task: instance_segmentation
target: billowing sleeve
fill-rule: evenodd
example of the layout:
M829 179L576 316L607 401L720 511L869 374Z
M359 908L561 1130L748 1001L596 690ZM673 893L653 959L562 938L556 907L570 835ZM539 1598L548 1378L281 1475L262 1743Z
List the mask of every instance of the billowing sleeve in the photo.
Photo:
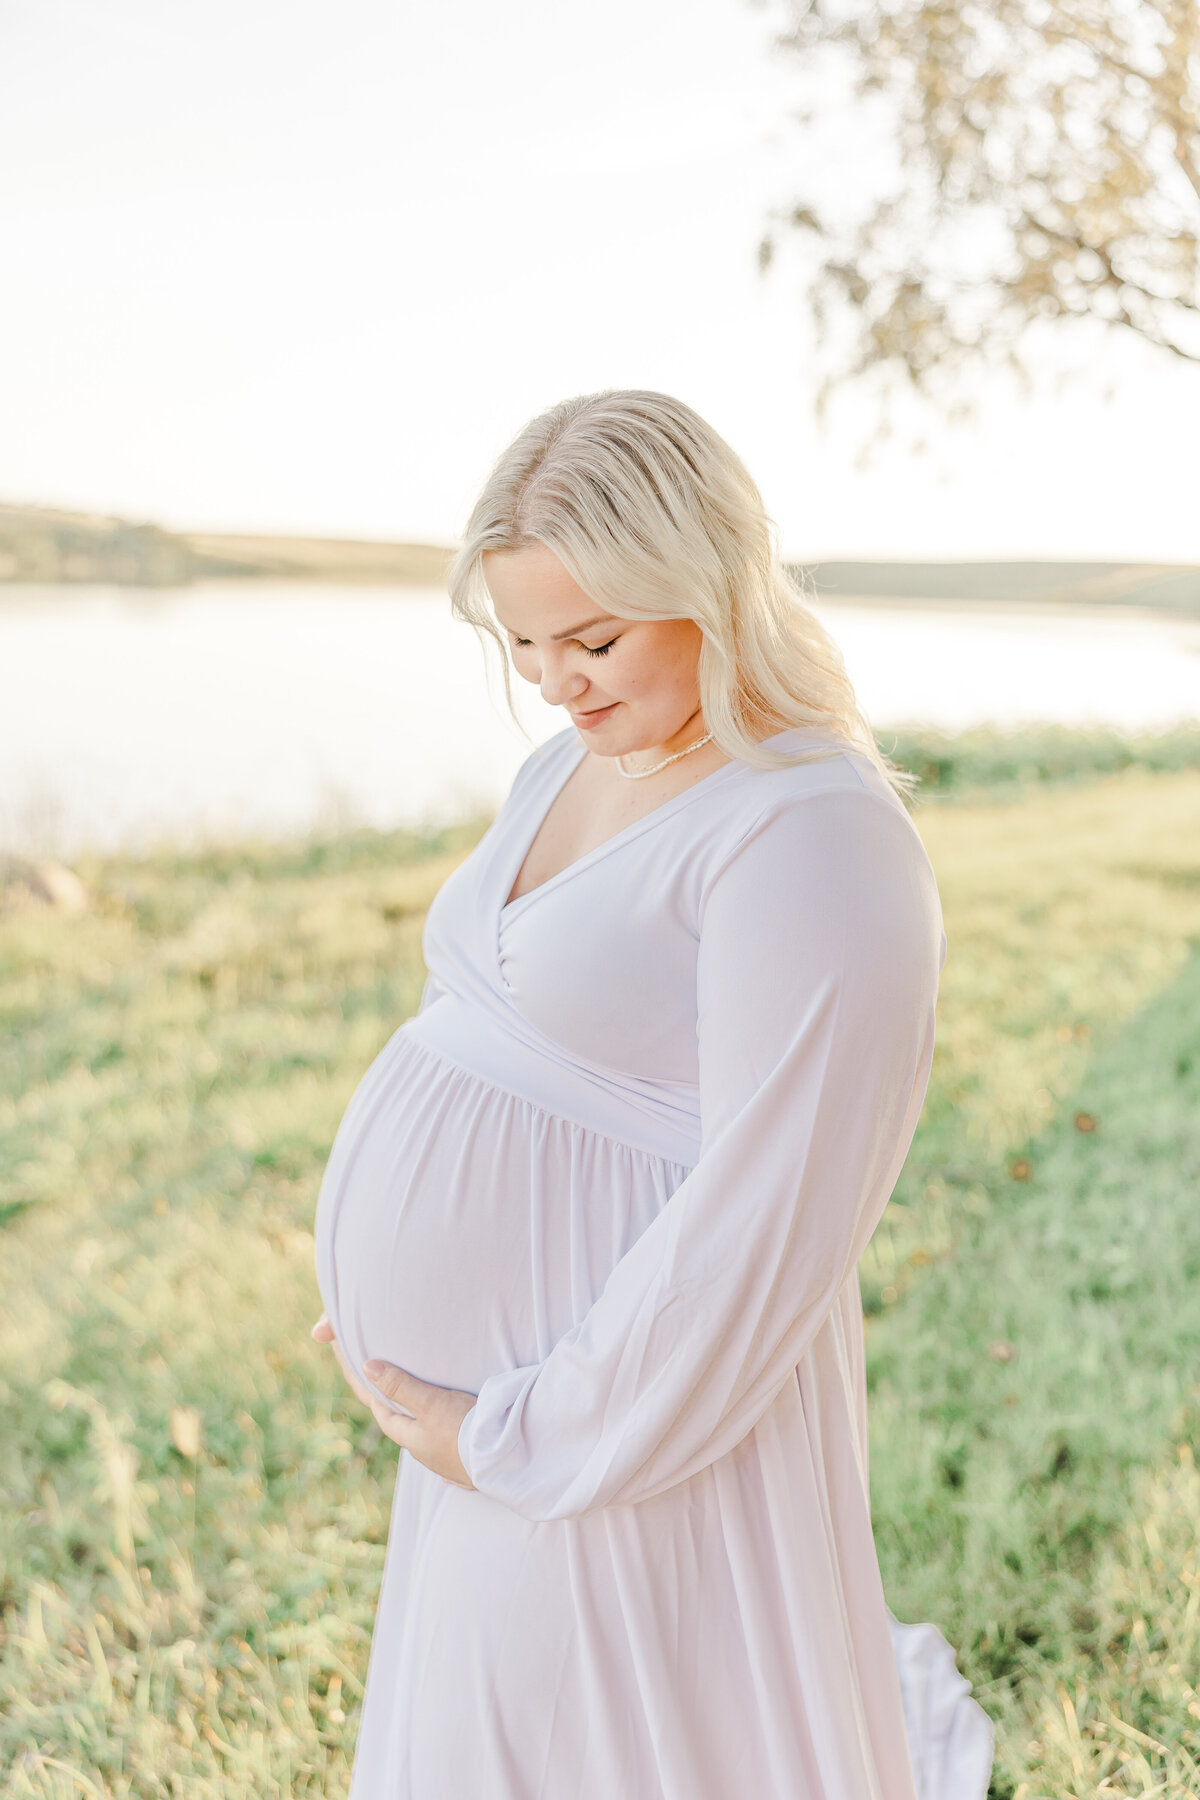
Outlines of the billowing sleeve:
M755 823L710 878L702 898L698 951L698 1028L702 1150L698 1162L647 1230L617 1263L596 1302L540 1363L489 1376L460 1430L459 1451L476 1488L532 1520L560 1519L651 1497L681 1482L732 1449L751 1430L794 1372L867 1244L897 1179L921 1110L932 1057L937 984L945 949L936 884L920 839L900 806L864 788L787 797Z
M420 1016L447 991L431 972L427 971L416 1016Z

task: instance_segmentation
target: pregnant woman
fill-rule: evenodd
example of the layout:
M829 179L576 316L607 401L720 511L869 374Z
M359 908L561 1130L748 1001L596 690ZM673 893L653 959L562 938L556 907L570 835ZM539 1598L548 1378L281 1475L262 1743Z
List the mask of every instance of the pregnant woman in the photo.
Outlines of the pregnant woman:
M505 643L514 665L571 723L524 763L494 824L434 899L423 940L429 974L419 1013L394 1034L356 1091L334 1143L317 1210L317 1268L326 1314L315 1329L390 1437L403 1446L355 1765L352 1800L985 1800L992 1730L935 1627L897 1625L883 1595L869 1512L863 1323L856 1267L901 1171L928 1084L944 935L933 872L901 798L905 780L878 752L832 642L787 584L757 489L729 447L685 405L660 394L621 390L564 403L531 423L499 461L476 506L450 581L455 612Z

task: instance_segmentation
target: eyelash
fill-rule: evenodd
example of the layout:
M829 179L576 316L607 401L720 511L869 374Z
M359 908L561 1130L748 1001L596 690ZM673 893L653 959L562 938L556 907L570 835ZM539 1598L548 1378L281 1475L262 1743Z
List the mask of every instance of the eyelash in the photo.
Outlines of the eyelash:
M602 657L609 652L617 640L615 638L604 645L596 648L581 646L589 657ZM531 641L518 638L514 640L516 648L528 647Z

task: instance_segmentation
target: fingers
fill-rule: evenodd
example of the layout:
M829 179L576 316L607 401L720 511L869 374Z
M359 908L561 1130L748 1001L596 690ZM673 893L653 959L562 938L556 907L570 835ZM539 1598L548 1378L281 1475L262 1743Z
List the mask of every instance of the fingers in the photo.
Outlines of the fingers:
M330 1345L344 1377L354 1393L367 1407L374 1411L377 1396L367 1388L347 1359L337 1339L327 1314L323 1313L311 1330L311 1336L318 1343Z
M335 1357L349 1386L362 1403L373 1411L375 1406L377 1397L361 1378L345 1355L340 1344L335 1340L332 1346Z
M373 1388L372 1407L380 1424L397 1443L402 1441L385 1421L400 1425L426 1411L436 1390L400 1369L377 1359L370 1359L363 1363L363 1370Z
M457 1486L470 1490L473 1485L458 1451L458 1436L462 1421L475 1403L476 1395L430 1384L397 1367L372 1358L364 1363L364 1371L381 1397L372 1401L372 1413L384 1434L437 1475Z
M406 1371L377 1359L368 1359L363 1366L364 1372L381 1393L411 1413L431 1404L443 1390L422 1381Z
M368 1408L383 1434L449 1483L469 1490L473 1486L458 1454L457 1439L462 1420L475 1402L475 1395L428 1384L403 1369L374 1358L363 1363L362 1373L372 1385L368 1389L340 1345L326 1314L322 1315L310 1332L315 1341L330 1345L349 1386Z
M372 1415L383 1434L402 1449L415 1450L417 1445L417 1422L412 1415L400 1412L384 1400L372 1396L370 1402Z

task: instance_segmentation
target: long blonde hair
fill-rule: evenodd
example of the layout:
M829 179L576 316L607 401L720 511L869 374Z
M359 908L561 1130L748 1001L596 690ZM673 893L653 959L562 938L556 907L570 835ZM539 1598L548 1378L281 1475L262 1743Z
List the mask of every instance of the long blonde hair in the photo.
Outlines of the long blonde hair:
M780 559L775 532L756 485L731 447L688 406L669 396L648 390L612 390L564 401L533 419L499 457L474 507L448 578L453 613L500 646L507 699L513 705L506 647L489 608L482 556L538 543L552 551L584 592L616 617L643 619L689 618L703 633L698 672L703 719L719 748L728 756L764 769L836 755L828 746L789 751L765 748L761 739L794 727L819 726L867 756L904 799L917 781L880 751L858 704L839 649L807 606Z

